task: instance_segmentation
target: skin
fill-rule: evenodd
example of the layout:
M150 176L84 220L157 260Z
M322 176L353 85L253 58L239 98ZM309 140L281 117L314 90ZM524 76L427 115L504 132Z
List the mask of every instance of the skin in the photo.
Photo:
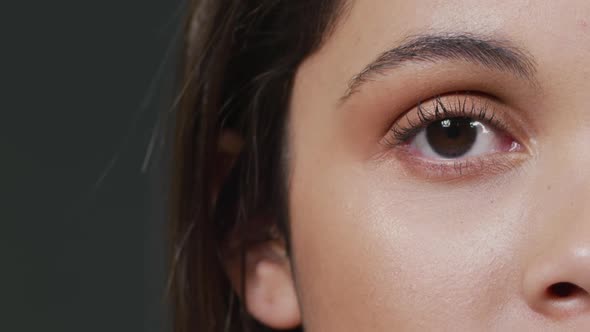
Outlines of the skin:
M290 170L290 208L293 254L288 264L262 258L261 251L281 254L281 250L257 250L248 277L248 309L258 319L274 327L305 326L306 331L588 331L590 327L590 154L590 98L590 3L586 1L433 1L354 0L323 47L305 61L297 72L291 103L289 126ZM475 102L494 100L500 118L511 127L506 133L522 146L518 152L502 151L488 157L488 167L467 169L462 173L434 173L417 160L396 152L399 148L384 145L390 128L418 105L439 94L478 90L484 96L469 97ZM466 33L506 40L535 59L534 81L460 60L410 64L386 72L367 83L343 103L339 103L350 79L381 53L400 44L407 36L428 33ZM552 286L568 282L572 291L560 298Z

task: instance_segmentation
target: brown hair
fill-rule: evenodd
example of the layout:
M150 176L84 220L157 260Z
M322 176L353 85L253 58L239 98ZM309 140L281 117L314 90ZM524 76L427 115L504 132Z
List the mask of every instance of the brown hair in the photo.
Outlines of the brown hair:
M284 161L286 123L290 94L296 70L304 59L319 48L334 26L344 7L343 0L194 0L189 7L182 63L182 88L176 121L173 166L171 233L172 248L170 284L175 332L241 331L270 331L251 318L232 289L223 267L222 253L226 249L228 234L239 234L238 252L243 256L245 247L272 236L274 231L289 244L287 202L287 171ZM229 131L240 136L243 144L237 156L229 159L219 148L220 135ZM261 215L271 218L254 218Z

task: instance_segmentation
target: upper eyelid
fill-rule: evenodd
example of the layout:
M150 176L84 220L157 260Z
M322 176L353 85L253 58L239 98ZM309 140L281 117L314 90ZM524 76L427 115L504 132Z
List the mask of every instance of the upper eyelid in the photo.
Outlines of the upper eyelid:
M507 130L505 122L500 120L496 115L496 112L492 106L490 100L495 98L492 96L467 91L465 92L455 92L450 94L438 95L424 102L420 102L413 108L409 111L403 114L392 126L389 132L392 133L398 144L389 144L392 145L399 145L405 139L416 134L431 122L442 119L446 117L463 116L467 116L476 118L482 121L488 122L493 126L500 130ZM414 114L414 108L420 123L418 124L414 123L410 120L409 116ZM430 103L434 104L429 109L425 111L424 104ZM409 124L405 127L398 124L404 119ZM471 103L470 107L466 109L467 101ZM454 98L454 102L449 99Z

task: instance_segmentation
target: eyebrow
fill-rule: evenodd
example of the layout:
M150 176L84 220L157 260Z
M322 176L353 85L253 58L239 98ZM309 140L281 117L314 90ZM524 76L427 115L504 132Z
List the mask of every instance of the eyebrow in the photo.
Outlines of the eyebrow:
M381 54L361 71L350 79L346 92L340 99L340 104L359 91L362 86L384 72L412 62L437 62L455 60L467 61L496 71L508 72L516 76L533 82L536 70L536 65L533 57L507 40L496 39L470 34L441 34L436 35L419 35L406 38L400 45Z

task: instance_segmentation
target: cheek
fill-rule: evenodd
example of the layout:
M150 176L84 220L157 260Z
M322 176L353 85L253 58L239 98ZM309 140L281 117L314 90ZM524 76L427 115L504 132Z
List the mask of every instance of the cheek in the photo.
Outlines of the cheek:
M525 232L521 224L524 193L517 189L526 187L516 179L505 179L492 184L450 187L416 182L408 179L384 165L370 166L365 162L349 159L344 154L332 153L327 159L309 151L296 153L290 196L292 237L296 271L306 329L310 331L345 331L401 329L437 329L450 323L455 328L469 328L491 319L517 289L506 289L509 279L517 278L521 259L509 253L516 252ZM462 316L461 322L450 318Z

